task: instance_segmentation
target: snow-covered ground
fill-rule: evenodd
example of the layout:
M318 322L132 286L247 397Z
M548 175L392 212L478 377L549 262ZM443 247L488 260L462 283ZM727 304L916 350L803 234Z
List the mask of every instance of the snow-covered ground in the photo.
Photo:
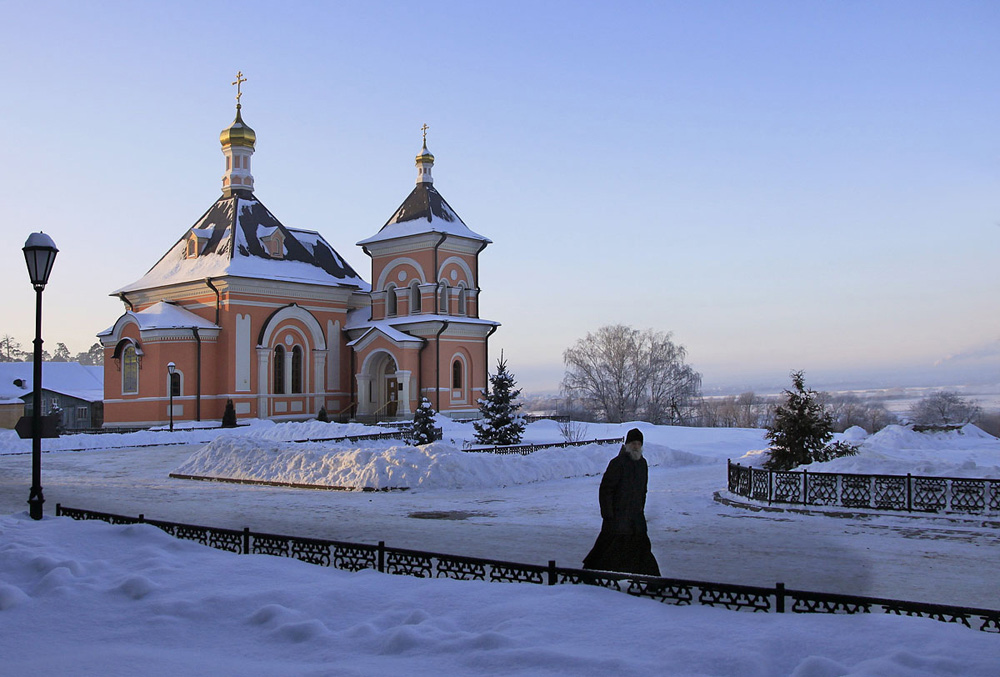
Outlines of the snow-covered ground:
M149 525L116 526L58 518L35 523L22 514L0 518L0 650L4 675L243 675L673 675L834 677L995 676L1000 660L1000 637L932 620L882 615L840 616L741 613L703 607L673 607L590 586L543 586L418 579L367 572L349 573L280 558L236 555L173 539Z
M0 512L0 570L0 652L4 674L345 674L496 674L861 675L995 675L1000 659L1000 637L930 620L880 616L836 617L742 613L698 607L678 608L586 586L536 586L411 579L366 572L351 574L278 558L233 555L174 540L148 526L115 527L60 518L33 522L22 516L30 482L30 458L23 446L0 439ZM279 425L260 422L235 431L147 432L106 444L104 436L74 436L55 441L75 450L96 443L126 448L43 454L43 482L49 515L56 504L169 520L360 542L527 562L577 566L601 527L596 498L600 474L617 447L594 446L502 458L458 452L472 425L446 423L444 441L421 449L394 442L339 445L332 455L319 444L288 444L286 440L337 436L364 430L317 422ZM994 574L1000 543L995 520L878 515L852 519L781 512L757 513L715 502L712 493L726 489L725 462L765 446L761 430L669 428L641 424L651 466L647 515L653 549L665 576L767 586L781 581L794 588L1000 609L1000 590ZM170 479L169 472L206 461L206 444L220 464L240 447L265 457L300 454L298 462L258 465L262 477L344 468L325 456L367 457L365 482L407 480L409 492L335 492ZM969 429L962 435L908 437L909 430L868 437L858 458L852 471L887 472L885 463L933 463L936 474L990 475L1000 463L1000 442ZM526 442L562 441L557 423L542 421L527 427ZM628 425L588 425L586 438L621 437ZM187 435L198 440L176 446L134 448Z

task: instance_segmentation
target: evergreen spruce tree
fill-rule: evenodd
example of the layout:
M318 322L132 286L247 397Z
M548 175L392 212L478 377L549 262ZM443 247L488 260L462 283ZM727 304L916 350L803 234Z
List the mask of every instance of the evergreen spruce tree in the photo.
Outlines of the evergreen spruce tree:
M476 433L476 441L481 444L508 445L520 443L525 426L524 418L517 413L521 406L516 400L522 391L515 388L516 382L513 375L508 370L502 354L498 362L497 373L490 377L490 390L485 397L478 400L482 419L473 423Z
M326 411L325 407L321 407L317 415L317 420L321 422L329 422L328 415L327 411Z
M775 410L773 421L767 428L766 438L770 441L770 458L764 466L770 469L786 470L818 460L826 460L824 452L832 435L833 417L818 400L816 391L805 388L803 371L793 371L791 375L794 390L785 390L785 399Z
M423 397L414 415L410 439L414 445L419 445L428 444L434 441L436 437L435 430L435 421L434 417L436 413L427 397Z
M237 417L232 399L227 399L227 402L221 424L221 427L226 428L233 428L237 427Z

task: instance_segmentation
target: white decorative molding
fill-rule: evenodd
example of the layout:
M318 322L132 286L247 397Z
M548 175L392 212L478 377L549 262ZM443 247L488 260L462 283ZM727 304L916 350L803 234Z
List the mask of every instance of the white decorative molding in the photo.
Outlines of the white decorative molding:
M413 267L417 272L418 279L422 283L426 283L426 276L421 265L415 259L408 257L400 257L392 260L383 268L377 283L373 285L373 289L380 290L384 290L388 280L389 275L397 268L402 265L408 265ZM413 281L406 278L409 283ZM403 282L403 280L398 281Z
M251 392L251 360L252 350L251 327L251 318L249 314L236 314L235 354L235 392Z
M315 317L309 312L297 305L285 306L270 318L262 336L261 346L270 347L272 343L272 339L275 332L284 320L289 319L297 320L307 327L313 340L312 347L316 349L326 350L327 346L323 331Z
M440 265L437 274L437 278L441 279L444 277L443 272L449 264L454 264L463 270L466 276L465 280L467 287L471 286L475 286L476 282L472 271L467 262L463 259L457 256L451 256L444 260ZM457 287L457 276L453 276L451 280Z
M326 367L326 379L325 388L317 390L321 392L324 390L328 391L335 390L340 388L341 367L341 352L342 336L341 323L339 320L335 322L327 320L328 350L328 357Z
M270 348L259 346L257 347L258 367L258 379L257 384L258 406L258 418L267 418L269 414L268 407L268 388L269 378Z

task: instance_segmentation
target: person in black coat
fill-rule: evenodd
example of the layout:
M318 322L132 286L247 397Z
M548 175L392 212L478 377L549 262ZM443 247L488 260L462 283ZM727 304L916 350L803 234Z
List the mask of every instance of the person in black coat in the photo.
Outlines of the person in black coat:
M619 454L611 460L602 479L599 492L600 509L603 521L601 531L593 547L584 560L584 568L659 576L659 567L652 553L644 512L648 478L648 464L642 456L643 435L637 428L628 432Z

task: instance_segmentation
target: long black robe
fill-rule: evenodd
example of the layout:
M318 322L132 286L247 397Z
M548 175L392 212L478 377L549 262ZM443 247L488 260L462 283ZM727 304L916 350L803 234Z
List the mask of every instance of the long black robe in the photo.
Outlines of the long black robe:
M602 529L591 551L584 559L584 568L660 576L659 568L651 550L644 513L648 476L648 466L645 458L633 461L623 445L618 455L611 460L601 482L599 493L599 499L602 518Z

